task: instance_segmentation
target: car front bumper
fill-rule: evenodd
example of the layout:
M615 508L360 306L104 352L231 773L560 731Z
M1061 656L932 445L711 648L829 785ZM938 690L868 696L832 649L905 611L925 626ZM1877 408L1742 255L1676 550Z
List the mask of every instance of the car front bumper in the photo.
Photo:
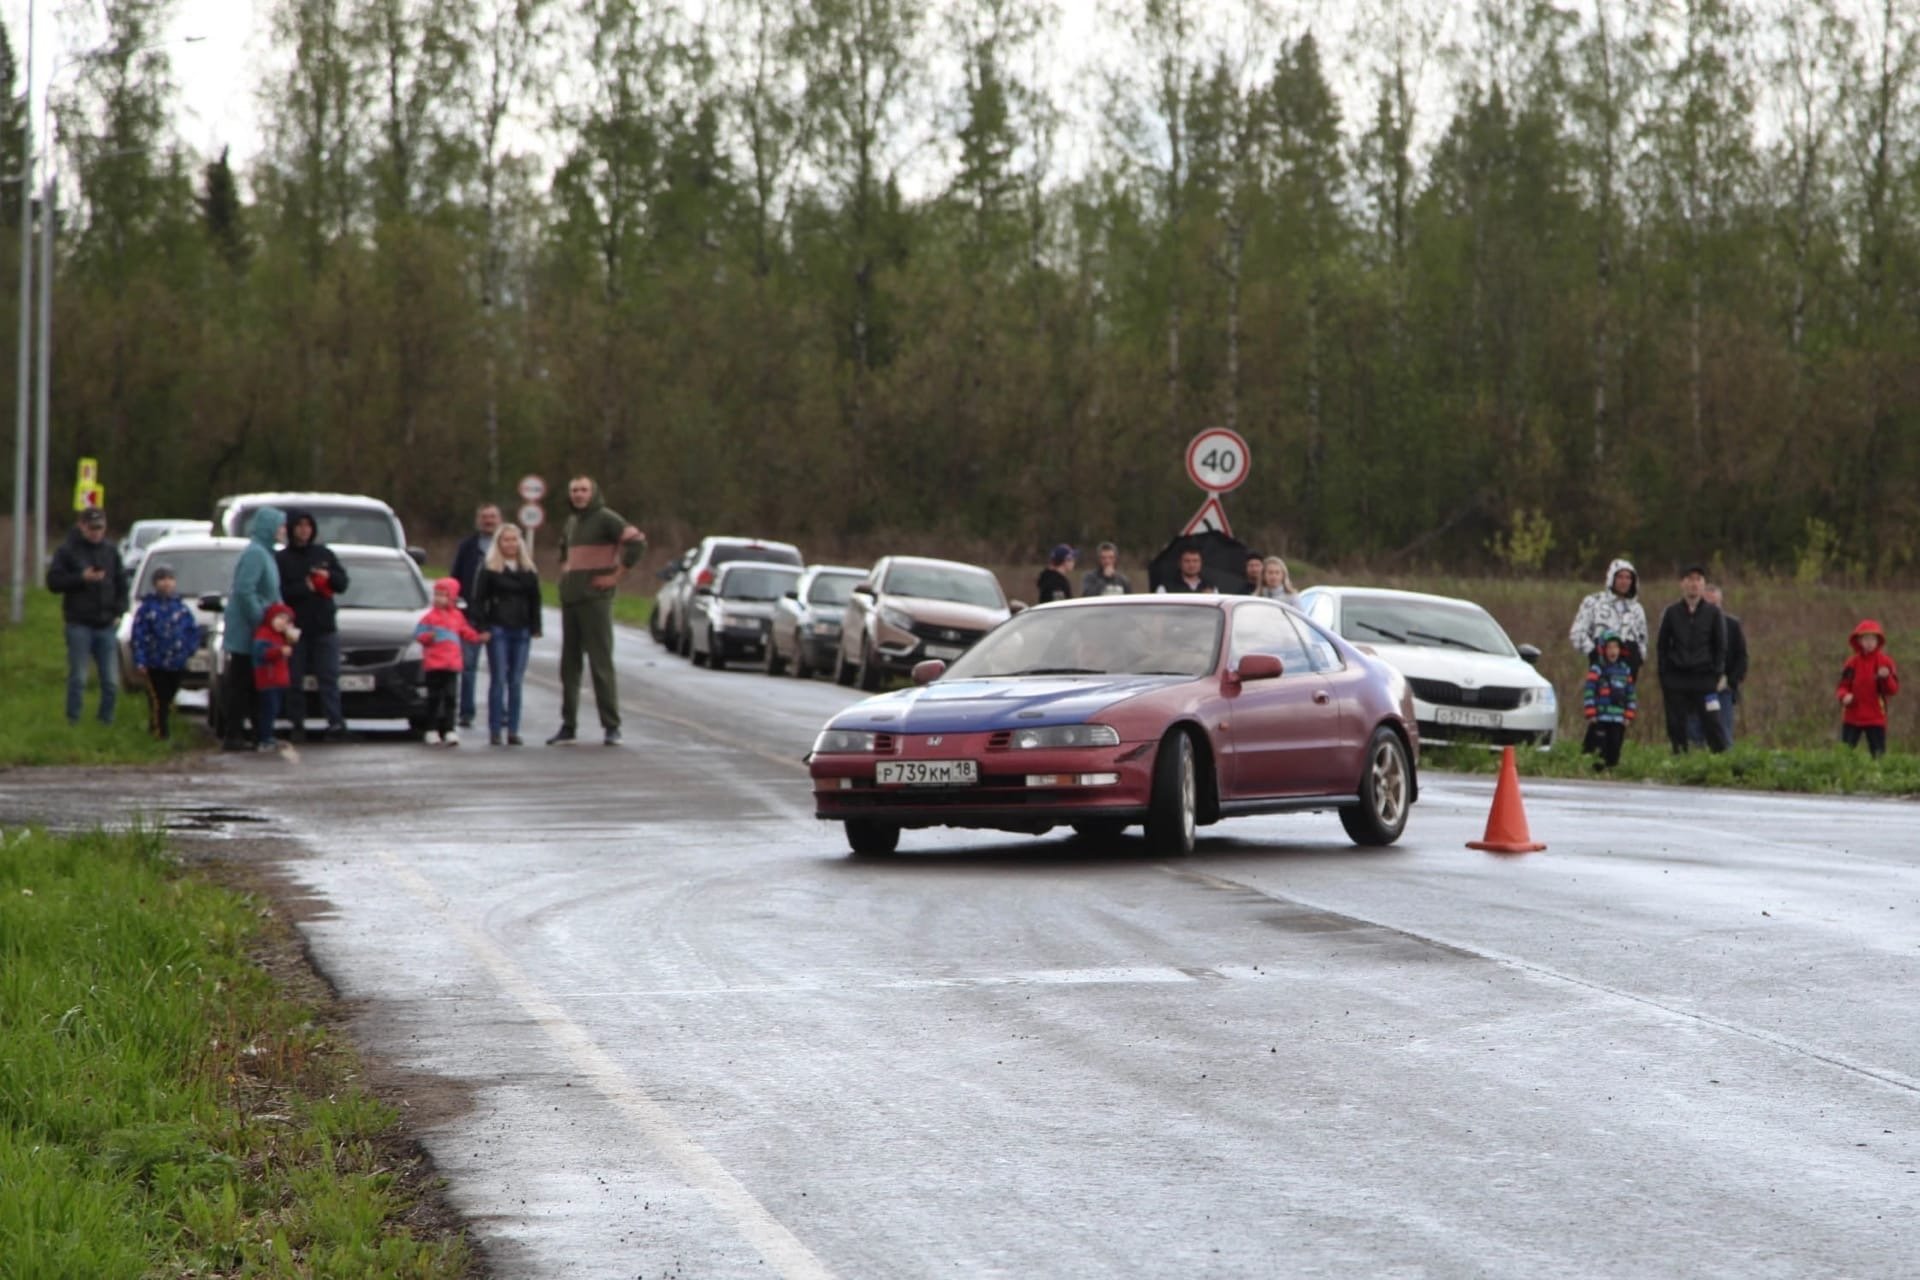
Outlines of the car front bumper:
M1558 709L1555 703L1535 704L1511 710L1495 711L1436 705L1415 697L1412 703L1422 745L1532 746L1542 748L1550 747L1557 729Z
M986 745L988 735L960 734L933 748L920 743L894 754L819 754L810 758L817 817L823 820L872 819L909 827L943 826L1030 832L1065 823L1101 819L1144 820L1151 801L1154 743L1124 743L1116 747L1024 750ZM973 759L979 772L977 783L953 786L880 785L876 781L876 766L880 761Z

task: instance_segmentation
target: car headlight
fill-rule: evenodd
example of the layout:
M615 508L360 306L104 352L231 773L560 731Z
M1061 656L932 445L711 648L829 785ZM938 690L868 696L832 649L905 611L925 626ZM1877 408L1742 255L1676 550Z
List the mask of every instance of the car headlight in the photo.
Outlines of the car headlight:
M402 652L400 656L400 662L418 662L424 660L424 651L421 643L416 641L409 644Z
M883 608L879 610L879 618L887 625L902 631L911 631L913 626L913 620L909 615L891 608Z
M1522 690L1518 702L1519 707L1525 707L1537 705L1550 708L1557 706L1554 691L1551 686L1525 689Z
M819 733L812 748L814 754L835 754L870 753L874 751L876 735L872 733L828 728Z
M1112 726L1101 724L1079 724L1019 730L1013 735L1012 745L1018 749L1066 748L1116 746L1121 742L1117 732Z

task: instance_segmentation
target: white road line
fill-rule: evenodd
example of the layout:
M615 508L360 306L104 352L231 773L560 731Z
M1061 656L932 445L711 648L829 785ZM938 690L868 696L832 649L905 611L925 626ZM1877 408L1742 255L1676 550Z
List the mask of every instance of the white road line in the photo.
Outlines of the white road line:
M447 900L417 871L383 848L375 851L395 879L454 936L458 938L507 993L600 1093L626 1114L638 1132L759 1251L775 1273L790 1280L833 1280L833 1272L730 1172L676 1123L672 1116L633 1082L612 1058L488 936L453 915Z

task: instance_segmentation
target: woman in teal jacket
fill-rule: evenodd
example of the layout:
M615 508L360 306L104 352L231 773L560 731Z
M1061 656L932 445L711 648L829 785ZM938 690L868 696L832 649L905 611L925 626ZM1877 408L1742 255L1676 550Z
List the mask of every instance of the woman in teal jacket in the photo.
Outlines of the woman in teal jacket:
M281 601L281 586L274 545L285 537L285 514L276 507L263 507L255 513L249 529L250 542L239 558L224 608L222 645L225 667L219 696L224 707L223 748L231 750L253 750L253 739L247 735L245 722L254 703L251 649L254 632L263 620L268 607Z

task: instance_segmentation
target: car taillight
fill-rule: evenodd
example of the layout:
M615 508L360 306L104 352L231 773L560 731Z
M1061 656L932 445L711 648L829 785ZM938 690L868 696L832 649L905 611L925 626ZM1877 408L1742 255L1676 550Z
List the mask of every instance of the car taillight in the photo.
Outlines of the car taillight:
M710 568L700 570L696 578L696 586L707 586L711 585L715 578L715 572Z

